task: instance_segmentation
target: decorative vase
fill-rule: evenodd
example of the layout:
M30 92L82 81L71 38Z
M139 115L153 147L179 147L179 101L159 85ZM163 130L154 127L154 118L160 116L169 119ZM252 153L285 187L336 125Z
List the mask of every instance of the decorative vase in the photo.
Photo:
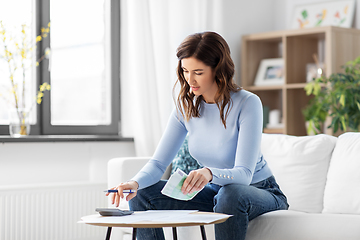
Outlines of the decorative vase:
M30 134L30 126L29 109L18 108L14 108L9 111L9 128L10 136L16 138L20 137L27 136Z

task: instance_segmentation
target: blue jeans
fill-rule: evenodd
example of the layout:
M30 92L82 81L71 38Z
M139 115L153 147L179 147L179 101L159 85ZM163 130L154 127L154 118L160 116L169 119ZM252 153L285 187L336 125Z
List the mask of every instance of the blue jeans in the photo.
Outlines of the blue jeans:
M288 205L286 197L280 189L273 176L249 186L238 184L227 185L222 187L215 184L207 184L204 188L196 197L189 201L184 201L173 199L161 194L161 191L167 181L162 180L155 184L146 188L139 190L136 197L129 201L130 209L135 211L154 210L197 210L202 211L224 213L234 215L223 223L215 225L215 235L217 240L240 240L245 239L247 229L249 221L264 213L277 210L284 210L288 209ZM153 239L160 240L164 240L164 235L161 228L152 229L148 228L144 228L137 231L137 236L139 240Z

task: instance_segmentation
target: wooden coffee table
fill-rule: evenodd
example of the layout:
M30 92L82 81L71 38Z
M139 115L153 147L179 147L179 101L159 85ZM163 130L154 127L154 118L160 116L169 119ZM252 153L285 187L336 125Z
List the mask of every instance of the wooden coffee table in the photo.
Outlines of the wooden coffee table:
M136 240L137 228L155 228L172 227L173 237L174 240L177 240L177 234L176 227L193 226L200 226L201 234L203 240L206 240L206 235L204 225L216 224L224 222L228 219L231 215L209 212L196 212L188 214L189 218L186 222L180 221L161 221L163 222L157 221L146 221L127 223L113 223L109 222L105 223L89 222L84 222L90 225L108 227L106 236L105 240L110 240L111 230L112 232L112 227L133 227L132 240ZM198 214L206 214L211 215L216 214L220 219L206 223L202 222L191 222L191 218L196 218Z

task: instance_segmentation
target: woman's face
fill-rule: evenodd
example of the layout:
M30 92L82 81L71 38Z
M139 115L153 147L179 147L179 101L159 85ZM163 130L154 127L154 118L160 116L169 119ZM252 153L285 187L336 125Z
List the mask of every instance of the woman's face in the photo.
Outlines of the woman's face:
M208 103L215 103L214 98L216 93L218 89L215 79L215 73L211 67L206 65L201 61L193 57L188 57L190 58L185 58L181 60L182 67L184 76L187 82L190 86L192 92L197 96L203 95L204 100Z

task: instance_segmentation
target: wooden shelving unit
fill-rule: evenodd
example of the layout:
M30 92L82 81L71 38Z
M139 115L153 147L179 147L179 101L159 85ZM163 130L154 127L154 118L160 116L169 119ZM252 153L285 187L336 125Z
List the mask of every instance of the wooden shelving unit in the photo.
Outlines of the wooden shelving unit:
M275 133L281 133L299 136L306 135L305 122L302 114L302 110L306 105L310 98L306 94L304 88L306 84L306 64L310 63L314 63L313 54L323 54L326 76L330 76L333 72L343 72L341 66L360 55L360 30L329 26L308 29L290 30L245 35L242 39L241 73L242 87L258 95L261 99L264 105L268 106L270 110L279 108L282 114L283 129L264 129L264 132ZM271 86L254 86L254 82L259 65L261 60L269 58L284 58L284 66L285 82L283 85ZM323 50L320 46L324 46Z

